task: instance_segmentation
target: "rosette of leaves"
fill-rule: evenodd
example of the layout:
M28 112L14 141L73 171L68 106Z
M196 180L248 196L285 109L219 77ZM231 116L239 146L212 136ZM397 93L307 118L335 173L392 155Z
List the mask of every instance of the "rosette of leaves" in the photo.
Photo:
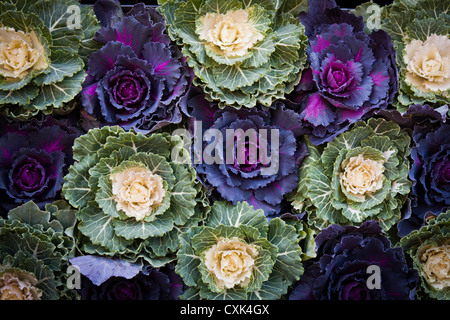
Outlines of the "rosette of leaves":
M310 154L303 162L299 170L299 184L297 190L289 195L289 199L296 210L301 211L305 210L308 214L308 224L318 229L322 229L331 224L350 225L358 225L367 220L376 220L386 232L400 220L402 207L411 188L411 183L408 179L409 163L408 159L410 138L406 130L400 128L396 123L382 119L372 118L366 122L362 121L358 122L348 131L339 135L332 141L323 146L308 145Z
M31 121L16 123L9 123L5 121L0 121L1 126L0 133L0 164L0 213L5 212L28 201L32 200L42 209L46 203L59 199L64 176L68 170L68 166L73 163L72 148L75 138L79 136L81 132L74 127L71 122L66 119L62 120L57 120L50 115L39 121L35 118Z
M409 178L412 182L411 192L408 196L411 201L411 212L407 215L399 222L398 227L400 236L404 236L413 230L421 228L426 222L427 217L431 214L436 216L450 207L450 125L446 123L423 121L415 125L412 136L413 144L411 150L411 157L412 161L409 173Z
M84 65L87 55L97 48L91 37L99 27L91 6L81 6L77 0L40 0L36 1L20 0L17 1L1 1L0 7L0 110L9 117L20 120L27 119L40 113L49 114L58 109L63 108L64 104L72 100L81 90L81 85L85 78Z
M191 228L181 235L181 247L177 254L177 264L175 270L182 277L184 282L188 287L180 299L196 299L219 300L227 299L240 300L273 300L278 299L287 292L288 286L294 281L298 280L303 271L299 238L295 227L289 225L279 218L273 218L269 223L261 209L256 210L246 202L238 202L235 206L226 202L217 201L212 205L210 214L201 226Z
M188 63L193 69L196 76L193 82L204 90L209 101L218 101L219 107L231 106L238 109L242 107L252 108L258 103L269 107L274 99L283 98L285 94L291 92L297 83L306 60L307 39L304 33L304 28L295 16L305 7L303 1L273 1L259 0L255 1L241 0L226 1L214 0L163 0L158 3L168 26L169 34L182 48L182 52L188 59Z
M334 0L309 1L309 12L301 12L299 18L304 25L310 43L307 49L309 68L304 71L299 85L286 97L294 103L304 126L308 128L311 142L316 145L333 140L335 136L347 130L351 124L368 117L374 110L385 109L392 101L398 89L398 77L395 50L388 34L383 29L365 33L363 19L338 7Z
M428 223L418 230L415 230L400 240L400 244L404 251L412 259L414 268L418 271L421 279L421 289L418 293L418 297L422 299L427 299L450 300L450 211L440 213L436 218L428 220Z
M397 63L399 68L400 84L398 95L394 101L394 105L400 112L404 113L411 104L418 104L430 103L437 107L449 103L450 91L450 69L449 65L450 53L450 15L447 1L425 0L401 1L396 0L392 4L378 8L380 23L381 28L389 33L397 52ZM377 4L367 3L357 10L361 12L370 5L376 8ZM370 15L364 15L368 20Z
M51 300L77 298L77 293L67 287L67 269L69 265L68 260L74 253L75 243L73 238L74 226L76 222L75 211L64 200L60 200L46 205L44 210L40 209L34 202L30 201L8 212L8 219L0 219L0 294L3 298L16 300L21 298ZM26 284L18 290L10 290L11 286L14 287L14 281L18 281L21 285Z
M115 257L133 263L149 263L156 268L173 260L179 245L179 234L191 225L195 225L202 219L204 200L195 179L195 171L188 165L172 162L171 157L172 149L181 143L181 139L164 134L155 134L148 136L133 131L125 132L122 128L106 126L100 129L92 129L87 134L76 139L73 148L75 164L70 167L62 189L63 195L73 207L81 209L77 212L78 228L81 234L80 246L85 253Z
M192 80L192 73L178 47L172 42L167 34L163 18L155 8L145 7L143 3L135 5L128 11L124 13L116 1L106 0L95 3L95 11L102 23L102 28L97 31L94 40L102 45L101 49L91 54L88 63L87 77L81 95L81 100L84 108L89 114L95 116L102 125L119 125L127 130L131 128L143 133L149 133L169 124L182 122L182 115L178 106L179 101L191 84Z
M391 242L382 231L378 223L371 221L366 221L360 227L350 226L331 225L316 236L317 258L305 263L305 272L295 285L289 296L289 300L410 300L414 299L419 280L417 272L408 264L403 251L401 247L391 247ZM375 284L369 277L375 275L370 268L379 267L379 286L370 288L368 284Z
M273 108L237 110L233 108L218 109L217 103L212 103L206 100L202 91L193 88L184 100L187 113L196 121L189 126L196 140L200 132L204 141L200 146L195 142L192 148L194 164L199 180L204 182L205 186L218 192L222 198L235 204L240 201L247 201L256 209L263 209L266 215L272 217L280 212L284 195L295 189L298 183L298 167L309 151L301 138L304 132L298 117L295 112L286 108L283 102L276 102ZM206 154L212 158L208 160Z

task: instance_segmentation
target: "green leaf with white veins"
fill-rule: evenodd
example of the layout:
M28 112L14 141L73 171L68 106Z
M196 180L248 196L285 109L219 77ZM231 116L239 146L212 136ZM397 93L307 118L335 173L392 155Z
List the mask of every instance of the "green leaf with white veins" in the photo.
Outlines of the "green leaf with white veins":
M117 235L129 240L138 239L146 239L149 237L159 237L172 230L174 225L173 221L169 215L161 215L157 217L157 218L150 222L143 221L138 221L133 218L126 220L114 220L114 230Z
M73 76L64 78L61 82L48 84L41 87L39 96L35 98L32 102L35 108L43 110L48 106L52 105L56 108L60 107L64 103L71 101L82 89L82 84L86 78L86 74L84 70L82 70Z
M194 287L197 285L201 276L200 272L198 268L201 262L201 257L196 254L192 246L192 237L199 232L199 228L194 227L194 228L188 230L180 235L180 241L181 245L179 250L177 253L177 258L178 262L175 268L175 272L183 277L183 281L186 285Z
M106 142L100 150L98 150L98 156L102 158L109 157L113 151L118 150L123 147L128 147L132 149L136 153L140 152L157 154L166 158L169 158L171 154L170 148L171 146L169 140L164 136L160 134L154 134L146 137L143 133L124 132L123 130L116 136L108 137Z
M51 56L51 61L49 67L50 72L40 75L33 80L35 84L40 86L58 82L62 81L66 77L71 77L76 73L83 69L84 65L82 59L77 56L72 54L67 51L59 50L55 50Z
M86 156L81 161L70 166L68 174L64 177L65 181L62 188L62 193L65 198L73 207L78 208L82 208L86 206L90 200L94 200L95 195L89 185L89 169L93 167L98 160L97 159L95 153L90 155Z
M251 226L259 230L261 236L265 237L267 232L268 222L265 216L261 214L263 210L255 210L251 205L246 202L239 202L235 205L232 205L221 202L216 202L211 208L211 212L206 225L212 227L216 227L220 225L234 226L245 225Z
M80 221L78 229L93 242L92 243L100 245L107 248L112 251L121 251L131 244L131 241L116 235L114 229L114 223L113 218L106 214L97 206L95 202L89 202L87 206L83 208L77 213L77 217Z
M29 104L32 100L38 96L39 92L39 87L32 85L28 85L17 90L13 90L7 91L0 90L0 104L14 104L25 105Z
M84 159L87 156L97 153L100 148L105 144L108 137L113 136L117 136L124 130L118 126L111 126L113 127L94 128L88 131L88 133L79 137L74 141L73 152L73 156L75 160L80 161Z
M44 22L44 23L51 33L52 39L52 50L58 49L67 50L74 54L78 53L80 42L83 38L82 28L75 25L79 18L81 24L81 7L69 1L53 0L41 0L32 5L29 10L37 14ZM70 8L69 3L74 6Z
M175 225L184 225L193 216L195 212L196 200L195 200L197 192L193 185L195 175L185 167L179 164L171 163L171 165L174 171L174 174L177 180L173 187L171 191L171 200L170 211L174 221Z
M298 280L303 271L301 255L301 250L298 244L298 237L295 228L286 224L285 222L278 218L276 218L271 220L269 224L268 241L277 247L276 260L272 273L278 273L283 275L288 282L292 282Z

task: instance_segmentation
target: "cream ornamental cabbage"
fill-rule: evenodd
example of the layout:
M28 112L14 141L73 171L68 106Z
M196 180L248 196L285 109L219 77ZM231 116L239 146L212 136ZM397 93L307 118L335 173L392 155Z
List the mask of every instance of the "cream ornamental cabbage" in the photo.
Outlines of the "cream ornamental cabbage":
M152 173L149 169L142 167L138 167L134 168L129 168L122 172L116 173L110 176L110 179L112 183L112 192L115 197L117 205L117 210L123 210L128 217L133 217L139 221L150 215L154 209L160 205L165 197L166 191L163 186L163 181L161 176Z
M97 254L110 256L115 255L128 262L135 263L150 263L155 269L175 260L179 244L180 233L186 228L198 225L208 208L208 202L196 178L194 169L190 165L172 161L171 152L183 144L180 136L171 136L167 133L154 133L148 136L132 130L128 131L118 126L105 126L89 130L86 134L76 139L73 148L73 155L75 162L70 168L62 188L62 194L74 208L78 208L77 217L79 219L78 230L85 236L79 245L84 248L95 248Z
M47 58L44 51L44 48L40 42L35 32L26 33L22 31L15 31L14 28L1 27L0 30L0 75L1 75L7 78L14 78L23 79L33 70L42 70L48 67Z
M447 36L431 34L424 43L422 40L412 40L405 48L406 53L404 59L407 66L406 81L422 91L429 92L442 92L443 95L447 96L446 91L450 89L450 40Z
M309 225L316 230L322 230L332 224L359 226L363 221L376 220L385 231L389 230L401 219L402 213L401 209L411 188L411 183L408 179L409 165L408 157L410 153L409 145L410 139L408 132L393 121L387 121L381 118L371 118L367 121L360 121L356 123L347 131L339 135L333 140L324 145L314 146L307 140L309 155L303 161L299 170L299 183L296 191L290 194L288 198L297 212L307 211Z
M417 290L416 297L420 299L450 300L450 294L450 209L445 212L442 212L427 221L427 223L418 230L414 230L404 237L401 237L399 243L404 252L409 255L413 263L413 267L417 270L421 278L421 287Z
M242 10L228 10L225 14L213 13L207 13L204 17L200 18L201 23L197 25L197 32L201 40L205 40L209 49L213 50L216 54L228 57L239 56L244 56L256 43L265 37L250 24L248 11Z
M396 52L396 57L399 73L399 91L392 104L401 113L405 113L411 106L429 104L434 110L449 104L450 92L450 13L448 9L448 1L424 0L406 1L394 0L390 5L380 6L381 28L388 33L394 45ZM359 12L374 3L368 2L359 8Z
M9 118L16 120L25 121L39 114L48 115L63 110L67 112L76 105L72 101L82 89L82 84L86 77L84 67L91 52L98 50L98 43L92 39L101 25L95 16L93 6L80 6L79 0L36 0L32 1L16 0L14 1L0 1L0 112ZM75 6L79 11L76 18L73 12Z
M212 102L217 102L220 108L231 107L238 109L245 108L254 108L258 103L269 108L275 100L285 98L286 94L291 92L298 83L306 62L307 39L304 27L299 21L297 16L305 6L302 1L284 0L280 1L268 0L158 0L158 10L163 14L169 35L180 47L195 75L193 83L204 91L207 99Z
M32 275L24 272L12 271L7 271L0 274L0 300L39 300L42 295L42 291L35 287L37 283L36 278Z
M356 196L370 194L382 188L383 183L382 174L384 172L383 161L376 161L369 159L365 159L363 155L359 154L358 156L352 157L341 165L343 172L340 173L340 177L341 183L347 192Z
M182 278L187 287L180 299L233 300L274 300L282 297L294 281L298 280L303 272L302 259L302 248L299 242L306 234L299 231L304 229L295 222L291 225L277 217L269 221L261 209L256 210L248 202L238 202L234 204L223 201L215 201L203 225L192 227L181 234L180 239L181 246L177 254L177 262L175 270Z
M205 265L208 271L215 277L217 285L220 287L229 289L239 285L245 286L249 284L255 262L255 259L259 253L255 246L247 244L235 237L231 239L222 238L218 239L218 242L205 252Z
M438 290L450 287L450 245L446 244L444 245L435 247L433 246L423 247L419 253L419 258L422 264L423 275L427 278L427 282L433 287Z

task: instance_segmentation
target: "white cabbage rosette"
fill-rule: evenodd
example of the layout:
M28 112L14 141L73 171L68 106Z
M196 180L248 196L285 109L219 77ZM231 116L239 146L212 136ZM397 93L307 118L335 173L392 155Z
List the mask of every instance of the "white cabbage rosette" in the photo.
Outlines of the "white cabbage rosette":
M448 91L450 88L450 39L446 36L433 34L424 41L414 39L406 45L405 49L406 53L404 59L407 66L406 81L421 91L439 93L448 97Z
M15 270L9 270L4 272L0 272L0 300L39 300L42 295L42 291L36 287L37 280L32 274L21 271Z

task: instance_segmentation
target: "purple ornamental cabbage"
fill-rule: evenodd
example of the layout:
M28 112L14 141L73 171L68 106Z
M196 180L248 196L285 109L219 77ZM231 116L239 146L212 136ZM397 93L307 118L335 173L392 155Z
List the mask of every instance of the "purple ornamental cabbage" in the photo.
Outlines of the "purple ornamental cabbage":
M411 157L413 161L409 173L409 177L413 183L410 195L411 203L411 212L400 221L398 227L400 236L405 236L414 230L419 229L425 225L426 219L430 214L437 215L447 210L450 206L450 123L432 126L429 122L423 122L416 125L413 132L413 145L411 149Z
M132 128L144 133L149 133L171 123L179 123L182 117L178 104L180 99L191 84L192 74L180 52L177 46L172 43L165 30L165 26L162 16L153 8L147 8L142 4L135 5L131 10L124 15L122 11L117 9L116 2L112 1L101 1L102 6L97 5L96 12L103 26L96 34L94 39L104 45L100 50L91 54L88 63L87 77L84 83L81 98L83 106L88 113L95 116L103 125L118 125L127 130Z
M363 19L340 9L333 0L309 1L309 11L300 13L300 20L305 26L310 43L307 51L310 68L304 71L300 83L288 99L296 103L296 110L299 114L305 127L309 128L311 142L316 145L331 141L336 136L349 128L349 125L368 116L370 111L378 109L385 109L391 102L398 89L398 76L394 48L388 34L382 30L374 31L369 34L365 34Z
M293 190L298 185L298 168L304 158L308 153L306 145L302 141L303 129L297 115L294 111L286 109L282 102L278 102L270 109L238 110L231 108L219 109L216 104L207 101L200 90L193 88L189 93L186 100L186 104L182 106L190 116L192 130L194 120L201 121L202 129L202 135L209 129L217 129L222 133L223 141L222 155L219 161L209 164L203 159L200 163L194 163L200 180L217 190L221 197L235 204L239 201L247 201L256 209L263 209L267 216L273 215L279 212L284 195ZM233 129L237 136L240 129L247 133L250 128L261 134L261 129L267 129L267 138L259 136L257 142L256 150L259 155L253 154L254 149L251 141L246 141L245 147L240 150L237 146L237 138L227 141L227 129ZM272 129L278 130L279 136L279 147L278 160L275 154L272 158L271 150L275 150L271 135ZM214 138L205 139L205 135L202 150L195 150L196 146L194 142L194 152L199 151L204 154L214 141ZM235 150L232 163L227 163L226 159L227 149ZM267 152L267 156L272 159L269 163L262 161L261 152L263 146ZM278 161L277 169L264 171ZM240 151L245 161L237 161ZM200 128L195 128L194 135L197 136L200 132Z
M407 300L414 299L416 290L419 280L417 272L407 265L402 248L398 247L391 247L389 239L383 234L380 225L373 221L367 221L359 227L332 225L321 232L315 239L316 243L317 258L306 263L305 272L295 286L289 297L290 300ZM367 284L368 279L372 272L367 273L370 265L377 265L380 269L380 288L369 288Z
M183 292L184 284L180 276L169 265L158 269L152 268L146 275L142 272L130 279L122 277L112 277L97 287L88 278L83 276L81 285L80 294L82 300L178 300L178 298Z
M15 124L1 123L0 134L0 211L8 211L31 200L35 202L40 208L56 199L61 189L64 176L67 172L69 165L73 163L72 152L72 146L75 138L79 136L79 131L65 121L59 121L47 116L41 123L33 122Z

